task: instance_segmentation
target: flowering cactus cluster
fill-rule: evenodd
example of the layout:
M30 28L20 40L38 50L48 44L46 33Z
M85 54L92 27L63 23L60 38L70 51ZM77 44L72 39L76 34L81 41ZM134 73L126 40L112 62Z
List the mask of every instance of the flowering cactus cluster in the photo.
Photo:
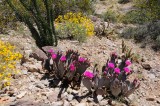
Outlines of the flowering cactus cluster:
M96 64L93 71L93 73L89 71L85 71L83 75L84 76L82 80L83 84L89 91L94 93L97 95L111 95L115 97L124 96L122 97L127 97L137 89L140 85L139 81L136 79L133 80L133 82L131 82L128 80L128 76L133 72L130 68L131 62L128 56L124 55L120 57L118 57L116 53L112 53L110 59L107 60L106 65L103 66L102 71L100 71L96 68Z
M56 51L55 53L52 49L48 51L49 53L49 57L51 69L54 74L54 76L62 81L62 83L64 83L70 85L71 87L76 89L80 87L82 76L82 75L85 71L90 65L90 63L88 59L86 58L80 57L79 53L75 51L71 50L68 50L65 55L61 52L59 50L56 54Z

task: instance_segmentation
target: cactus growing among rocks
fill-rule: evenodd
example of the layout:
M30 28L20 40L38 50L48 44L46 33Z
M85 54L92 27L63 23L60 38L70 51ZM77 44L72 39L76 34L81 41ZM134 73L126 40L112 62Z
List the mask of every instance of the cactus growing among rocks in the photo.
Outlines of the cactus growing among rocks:
M68 83L69 86L70 84L72 88L79 88L81 83L81 79L82 75L85 71L90 65L90 63L88 59L81 57L80 56L78 52L77 51L69 50L64 55L63 53L59 51L56 54L53 50L49 50L49 59L50 63L48 64L50 64L51 72L53 72L54 76L59 79L63 82Z
M139 81L136 79L132 82L129 81L128 76L134 71L131 71L129 67L131 64L130 58L128 56L130 55L123 55L120 57L118 57L116 53L112 53L110 58L107 62L105 66L104 65L101 72L96 68L96 64L92 74L91 71L88 76L88 73L86 78L86 74L82 75L84 76L82 82L83 80L83 84L91 93L92 89L91 91L92 87L94 89L93 92L97 94L95 95L104 95L109 94L115 97L124 96L122 97L127 97L137 89L140 85ZM92 75L92 77L88 77L91 75ZM87 73L86 71L85 73Z

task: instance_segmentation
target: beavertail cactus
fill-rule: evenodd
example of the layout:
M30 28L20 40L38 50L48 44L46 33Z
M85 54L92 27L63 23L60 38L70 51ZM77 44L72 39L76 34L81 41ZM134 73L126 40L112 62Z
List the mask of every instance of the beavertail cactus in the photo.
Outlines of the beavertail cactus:
M95 94L100 95L104 95L109 94L115 96L113 97L123 96L127 97L128 96L136 90L140 85L140 84L138 80L134 80L133 82L128 81L128 78L130 74L132 74L133 70L132 72L131 69L127 66L130 66L132 62L130 60L128 57L128 55L123 55L120 57L119 58L115 52L110 55L111 56L109 60L108 58L106 65L102 67L102 69L100 72L95 65L93 72L94 76L90 75L90 72L86 71L84 74L83 82L84 86L86 86L89 91L91 91L91 88L95 88L94 89Z
M58 77L61 81L62 79L62 83L64 82L70 84L74 88L76 86L80 86L81 79L82 75L85 71L90 65L90 63L88 59L81 57L80 57L78 52L73 50L68 50L65 55L64 53L63 55L63 53L59 51L55 53L54 50L51 49L47 52L49 53L48 57L49 55L49 60L50 66L52 70L52 71L56 77Z
M121 85L120 81L116 78L116 80L115 78L113 82L111 82L110 89L113 96L118 97L118 96L121 92Z

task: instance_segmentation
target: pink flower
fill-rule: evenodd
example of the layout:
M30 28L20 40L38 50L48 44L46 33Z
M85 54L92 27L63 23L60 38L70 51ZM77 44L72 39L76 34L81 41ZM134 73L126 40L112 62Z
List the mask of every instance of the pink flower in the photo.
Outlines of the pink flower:
M47 51L50 53L54 53L53 49L51 49Z
M75 71L76 68L73 63L72 63L69 68L71 69L69 70L73 72L74 71Z
M125 62L126 66L127 66L131 65L131 61L130 60L126 60Z
M94 74L93 73L89 71L85 71L84 74L85 77L92 79L94 76Z
M65 56L61 56L60 61L62 61L62 62L66 61L66 57Z
M126 73L130 73L130 69L127 67L125 67L124 70Z
M119 68L115 68L114 71L116 74L120 74L120 69Z
M56 59L57 58L57 54L52 54L52 59Z
M81 57L79 57L78 61L80 62L84 62L85 60L85 58Z
M115 67L113 63L108 63L108 67L110 68L114 68Z

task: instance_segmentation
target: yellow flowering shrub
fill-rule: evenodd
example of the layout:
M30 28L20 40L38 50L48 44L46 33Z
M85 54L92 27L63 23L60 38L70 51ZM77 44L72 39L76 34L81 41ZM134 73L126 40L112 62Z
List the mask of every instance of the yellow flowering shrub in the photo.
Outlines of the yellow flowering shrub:
M54 27L58 28L59 24L62 23L68 23L69 22L70 23L79 24L79 25L84 27L86 30L86 32L87 36L91 36L94 35L94 25L92 21L90 21L92 20L88 18L81 13L76 13L69 12L69 13L64 14L66 15L59 15L58 18L55 19L55 22L56 26Z
M16 70L16 64L22 57L22 55L20 53L16 52L15 51L15 47L13 46L9 43L4 42L0 40L0 89L1 89L6 86L10 85L11 75L14 74L18 73L18 70Z

